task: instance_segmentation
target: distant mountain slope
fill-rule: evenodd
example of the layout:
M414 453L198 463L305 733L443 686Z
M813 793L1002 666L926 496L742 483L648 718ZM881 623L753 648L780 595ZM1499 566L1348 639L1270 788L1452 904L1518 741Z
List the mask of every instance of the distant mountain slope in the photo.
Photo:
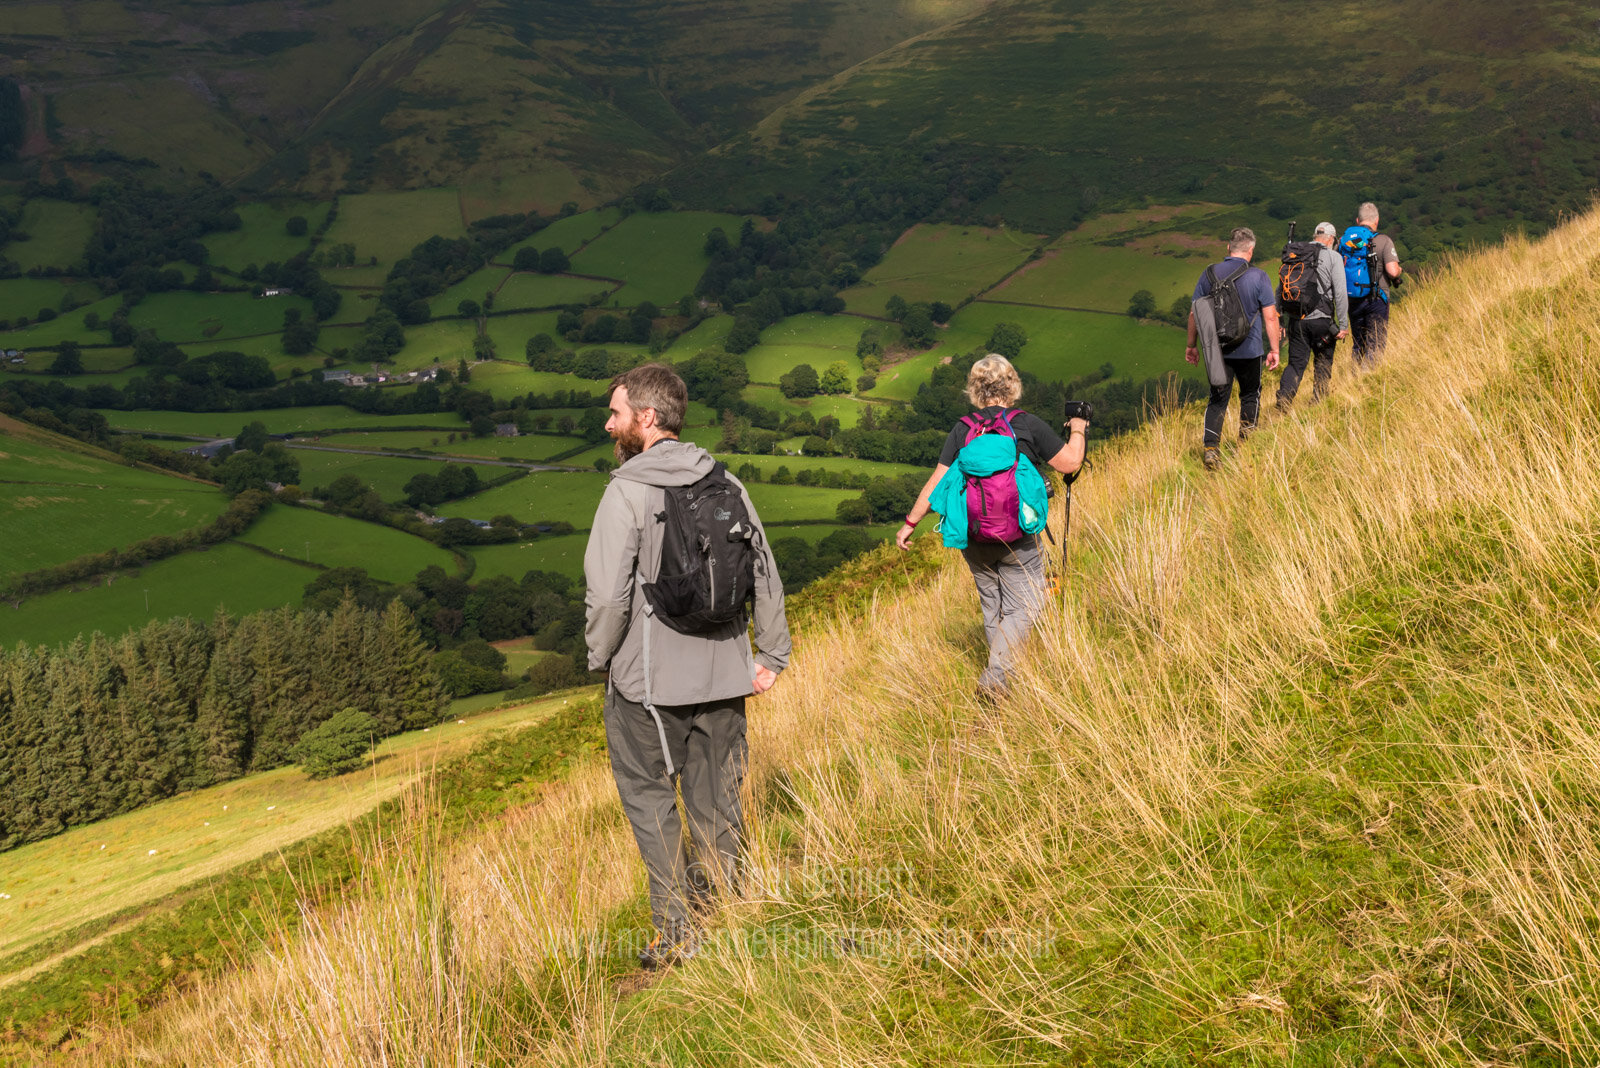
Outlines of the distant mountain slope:
M680 188L751 201L765 190L816 183L839 160L875 157L891 146L947 144L992 161L1007 177L999 193L980 208L1027 228L1058 231L1091 209L1142 195L1224 201L1280 199L1275 214L1346 215L1366 187L1412 228L1412 245L1494 237L1513 224L1548 225L1559 211L1585 205L1600 173L1600 112L1590 104L1600 88L1600 32L1582 4L1541 0L1516 6L1516 17L1489 0L1422 0L1355 7L1326 0L1246 6L1201 0L1008 0L861 64L775 112L756 131L679 174Z
M383 188L456 183L481 194L490 206L552 206L614 194L750 124L795 93L915 34L982 6L988 0L805 0L394 0L240 0L220 5L137 0L115 7L87 0L58 2L7 4L0 49L31 99L43 98L49 145L44 154L90 164L109 153L232 180L255 174L257 183L323 192L349 185Z

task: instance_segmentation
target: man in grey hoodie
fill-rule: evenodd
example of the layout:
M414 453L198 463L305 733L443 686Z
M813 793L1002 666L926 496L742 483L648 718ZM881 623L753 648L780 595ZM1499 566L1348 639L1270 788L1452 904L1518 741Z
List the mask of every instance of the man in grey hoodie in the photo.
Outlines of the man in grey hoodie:
M1350 335L1349 308L1343 258L1333 249L1339 233L1330 221L1322 221L1315 227L1313 241L1320 246L1317 256L1317 284L1318 306L1290 323L1287 342L1287 362L1279 383L1275 406L1281 412L1288 411L1296 395L1308 363L1314 361L1312 399L1317 400L1325 396L1331 385L1333 356L1336 344Z
M745 698L769 689L787 664L791 649L780 578L758 517L744 488L733 479L754 524L754 656L744 623L731 622L706 633L684 634L656 619L642 588L655 580L661 563L667 486L690 486L712 471L716 461L700 446L678 440L688 402L684 381L665 365L648 363L613 380L607 428L620 462L598 506L585 555L588 668L607 673L605 724L610 759L621 800L646 866L656 938L639 957L645 968L662 967L692 957L697 941L692 907L736 883L742 830L741 789L747 756ZM690 865L683 838L686 819L695 861ZM682 790L683 813L680 819L676 790Z

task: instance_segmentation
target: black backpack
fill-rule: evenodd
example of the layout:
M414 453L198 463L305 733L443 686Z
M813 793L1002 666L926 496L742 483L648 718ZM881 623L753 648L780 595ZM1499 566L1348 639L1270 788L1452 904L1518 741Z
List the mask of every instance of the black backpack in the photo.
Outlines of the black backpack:
M664 526L660 565L655 581L642 585L643 592L656 617L681 634L700 634L725 628L728 623L745 623L747 606L754 596L755 528L738 487L730 479L723 464L718 462L708 474L689 486L664 487L665 507L656 517Z
M1323 296L1320 292L1319 263L1322 246L1314 242L1294 242L1285 244L1280 266L1277 296L1280 314L1290 318L1302 318L1322 308Z
M1253 324L1253 317L1245 313L1242 301L1235 286L1236 281L1249 269L1249 263L1244 263L1228 277L1219 279L1215 274L1215 264L1207 268L1205 276L1211 280L1210 294L1199 299L1210 301L1213 309L1218 341L1225 351L1235 348L1249 337Z

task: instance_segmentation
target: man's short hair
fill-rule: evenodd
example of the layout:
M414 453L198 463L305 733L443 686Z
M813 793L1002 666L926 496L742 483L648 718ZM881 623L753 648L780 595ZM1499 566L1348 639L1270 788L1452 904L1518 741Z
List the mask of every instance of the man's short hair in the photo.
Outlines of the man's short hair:
M1328 236L1337 238L1338 234L1338 230L1331 221L1322 221L1317 224L1314 231L1314 236Z
M686 383L672 368L660 363L649 363L632 369L617 376L611 382L610 391L621 387L626 389L628 406L635 410L650 408L656 412L656 425L661 431L676 434L682 430L688 401Z
M1364 202L1357 208L1356 219L1357 223L1364 223L1370 221L1376 221L1379 217L1379 212L1377 206L1372 202Z
M1257 242L1256 235L1249 227L1238 227L1233 230L1227 248L1230 253L1241 252L1255 246Z

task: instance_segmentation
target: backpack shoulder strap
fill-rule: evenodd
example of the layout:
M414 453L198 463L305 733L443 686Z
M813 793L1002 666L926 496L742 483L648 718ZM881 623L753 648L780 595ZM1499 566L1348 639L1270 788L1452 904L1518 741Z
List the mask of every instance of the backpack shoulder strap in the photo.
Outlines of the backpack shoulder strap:
M1249 270L1251 266L1249 262L1243 262L1240 267L1227 277L1224 281L1228 282L1232 282L1236 280Z

